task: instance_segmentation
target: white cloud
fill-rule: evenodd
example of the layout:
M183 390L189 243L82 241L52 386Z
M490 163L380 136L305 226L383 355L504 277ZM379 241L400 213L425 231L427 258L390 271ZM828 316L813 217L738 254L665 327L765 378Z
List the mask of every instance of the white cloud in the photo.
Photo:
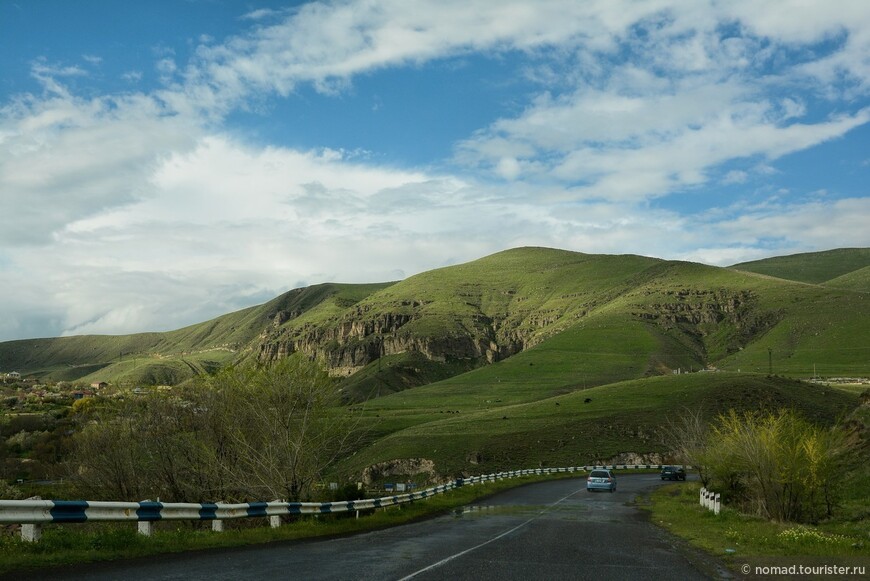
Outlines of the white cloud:
M801 96L775 97L776 92L791 89L802 82L823 80L820 72L810 73L804 63L783 57L803 43L816 43L844 35L846 48L854 44L870 49L860 24L870 22L868 12L851 3L847 15L857 17L851 23L842 15L832 17L829 10L809 27L803 20L825 10L803 2L777 25L772 11L740 3L711 6L693 3L705 16L691 20L695 10L679 11L674 3L635 23L644 34L624 34L624 54L617 59L602 53L598 58L611 64L570 81L576 86L558 94L542 93L519 116L499 119L458 145L456 160L475 169L490 170L493 175L513 179L521 172L525 178L546 182L556 179L573 187L572 194L579 198L641 199L665 196L701 185L709 180L713 170L728 161L759 158L767 162L842 136L870 119L870 109L849 104L807 121L807 104ZM868 58L850 60L849 73L859 76ZM741 38L727 29L738 21L743 26ZM824 48L839 55L850 49ZM589 46L579 45L577 51L589 51ZM843 81L852 88L854 81Z
M731 170L726 174L722 180L723 183L728 184L734 184L745 183L748 177L747 172L739 170Z
M269 9L258 9L247 13L241 16L240 19L245 20L251 20L256 21L265 19L273 17L281 14L282 12L277 10Z
M55 232L74 221L113 206L122 205L149 194L142 187L155 164L175 151L183 151L190 146L198 131L196 124L176 116L165 116L161 105L150 97L140 94L90 99L73 98L64 88L49 84L50 94L43 99L27 96L0 109L0 215L16 217L0 231L0 241L9 245L49 241Z
M777 158L841 137L870 120L866 99L870 86L870 12L863 1L839 3L836 11L823 2L633 2L556 0L492 2L488 0L308 3L293 11L255 10L241 16L252 28L222 43L204 35L192 61L180 62L170 46L159 51L153 64L164 84L158 91L82 97L69 87L88 78L85 69L35 60L32 71L43 94L18 96L0 108L0 216L9 217L0 233L0 284L5 290L0 312L0 339L51 333L122 333L175 328L265 300L299 283L382 281L521 245L541 245L604 253L634 253L728 264L772 253L870 244L864 223L870 212L867 198L818 197L801 204L783 196L737 208L712 202L696 213L649 209L650 200L721 182L741 185L762 174L775 178ZM303 83L330 94L347 89L356 76L389 68L410 67L475 53L493 56L522 53L522 74L540 87L518 114L494 120L457 145L455 171L391 167L375 163L376 155L331 149L307 150L245 142L225 126L225 116L258 100L290 95ZM129 70L122 79L139 83L143 73Z

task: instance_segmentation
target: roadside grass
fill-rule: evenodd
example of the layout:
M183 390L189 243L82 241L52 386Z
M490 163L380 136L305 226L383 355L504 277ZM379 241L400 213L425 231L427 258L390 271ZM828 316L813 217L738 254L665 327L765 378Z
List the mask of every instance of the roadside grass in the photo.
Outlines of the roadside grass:
M36 543L22 542L19 536L8 534L0 536L0 574L24 575L48 568L200 550L221 549L268 543L345 535L391 527L439 515L505 490L541 481L578 476L573 473L522 477L464 487L439 495L407 504L362 512L357 520L354 513L304 516L285 523L277 529L261 524L267 520L250 518L225 521L225 531L220 533L211 532L209 521L168 521L154 523L154 532L150 538L136 532L136 523L95 523L44 525L42 539Z
M870 559L870 523L865 519L861 524L847 531L835 525L815 526L773 522L723 507L719 516L699 505L700 483L682 483L663 486L651 494L651 504L640 506L650 512L651 521L687 541L692 545L721 558L732 567L738 567L748 559L776 557L824 557ZM831 532L838 527L841 532Z
M866 383L826 383L825 385L837 390L856 395L860 395L865 392L870 392L870 386Z

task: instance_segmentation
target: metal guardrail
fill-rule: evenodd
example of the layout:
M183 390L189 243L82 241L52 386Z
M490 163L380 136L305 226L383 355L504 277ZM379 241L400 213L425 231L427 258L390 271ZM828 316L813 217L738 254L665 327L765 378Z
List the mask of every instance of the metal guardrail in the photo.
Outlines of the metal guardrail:
M370 499L332 502L254 502L233 504L221 503L165 503L152 501L130 502L46 500L0 500L0 523L22 525L21 534L24 540L37 541L41 535L41 525L48 523L79 523L97 521L124 522L139 522L139 533L151 535L153 522L168 520L208 520L213 522L213 530L221 531L224 520L257 517L269 517L272 527L280 526L280 516L341 513L389 507L420 500L464 486L524 476L569 473L599 469L661 469L662 465L597 465L564 468L544 468L510 471L453 480L448 483L416 492Z

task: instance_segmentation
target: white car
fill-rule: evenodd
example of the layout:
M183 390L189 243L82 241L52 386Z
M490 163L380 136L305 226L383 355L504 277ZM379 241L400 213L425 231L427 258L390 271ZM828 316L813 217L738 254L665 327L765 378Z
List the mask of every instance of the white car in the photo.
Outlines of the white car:
M617 483L614 474L608 469L593 469L587 478L587 483L586 485L587 491L602 490L608 490L612 493L616 491Z

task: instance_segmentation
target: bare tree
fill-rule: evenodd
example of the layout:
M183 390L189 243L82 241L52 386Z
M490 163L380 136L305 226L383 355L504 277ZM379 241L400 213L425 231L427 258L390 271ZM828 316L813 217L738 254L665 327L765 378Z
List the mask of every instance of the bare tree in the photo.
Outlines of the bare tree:
M708 462L707 454L708 448L709 428L700 408L692 409L686 408L683 414L675 418L669 417L663 432L663 440L668 449L683 463L693 466L698 472L702 482L705 486L709 483Z
M68 474L88 497L130 500L159 497L168 501L231 501L285 499L298 500L309 494L314 483L359 440L357 427L359 418L343 409L335 383L314 363L299 357L292 357L268 366L249 365L230 368L196 385L167 394L156 393L83 411L78 417L78 428Z
M67 463L70 479L87 498L119 500L142 500L147 492L150 483L143 476L143 460L146 456L144 449L145 440L140 437L135 416L127 413L131 408L126 403L97 410L92 410L78 418L79 430L75 436L72 458Z

